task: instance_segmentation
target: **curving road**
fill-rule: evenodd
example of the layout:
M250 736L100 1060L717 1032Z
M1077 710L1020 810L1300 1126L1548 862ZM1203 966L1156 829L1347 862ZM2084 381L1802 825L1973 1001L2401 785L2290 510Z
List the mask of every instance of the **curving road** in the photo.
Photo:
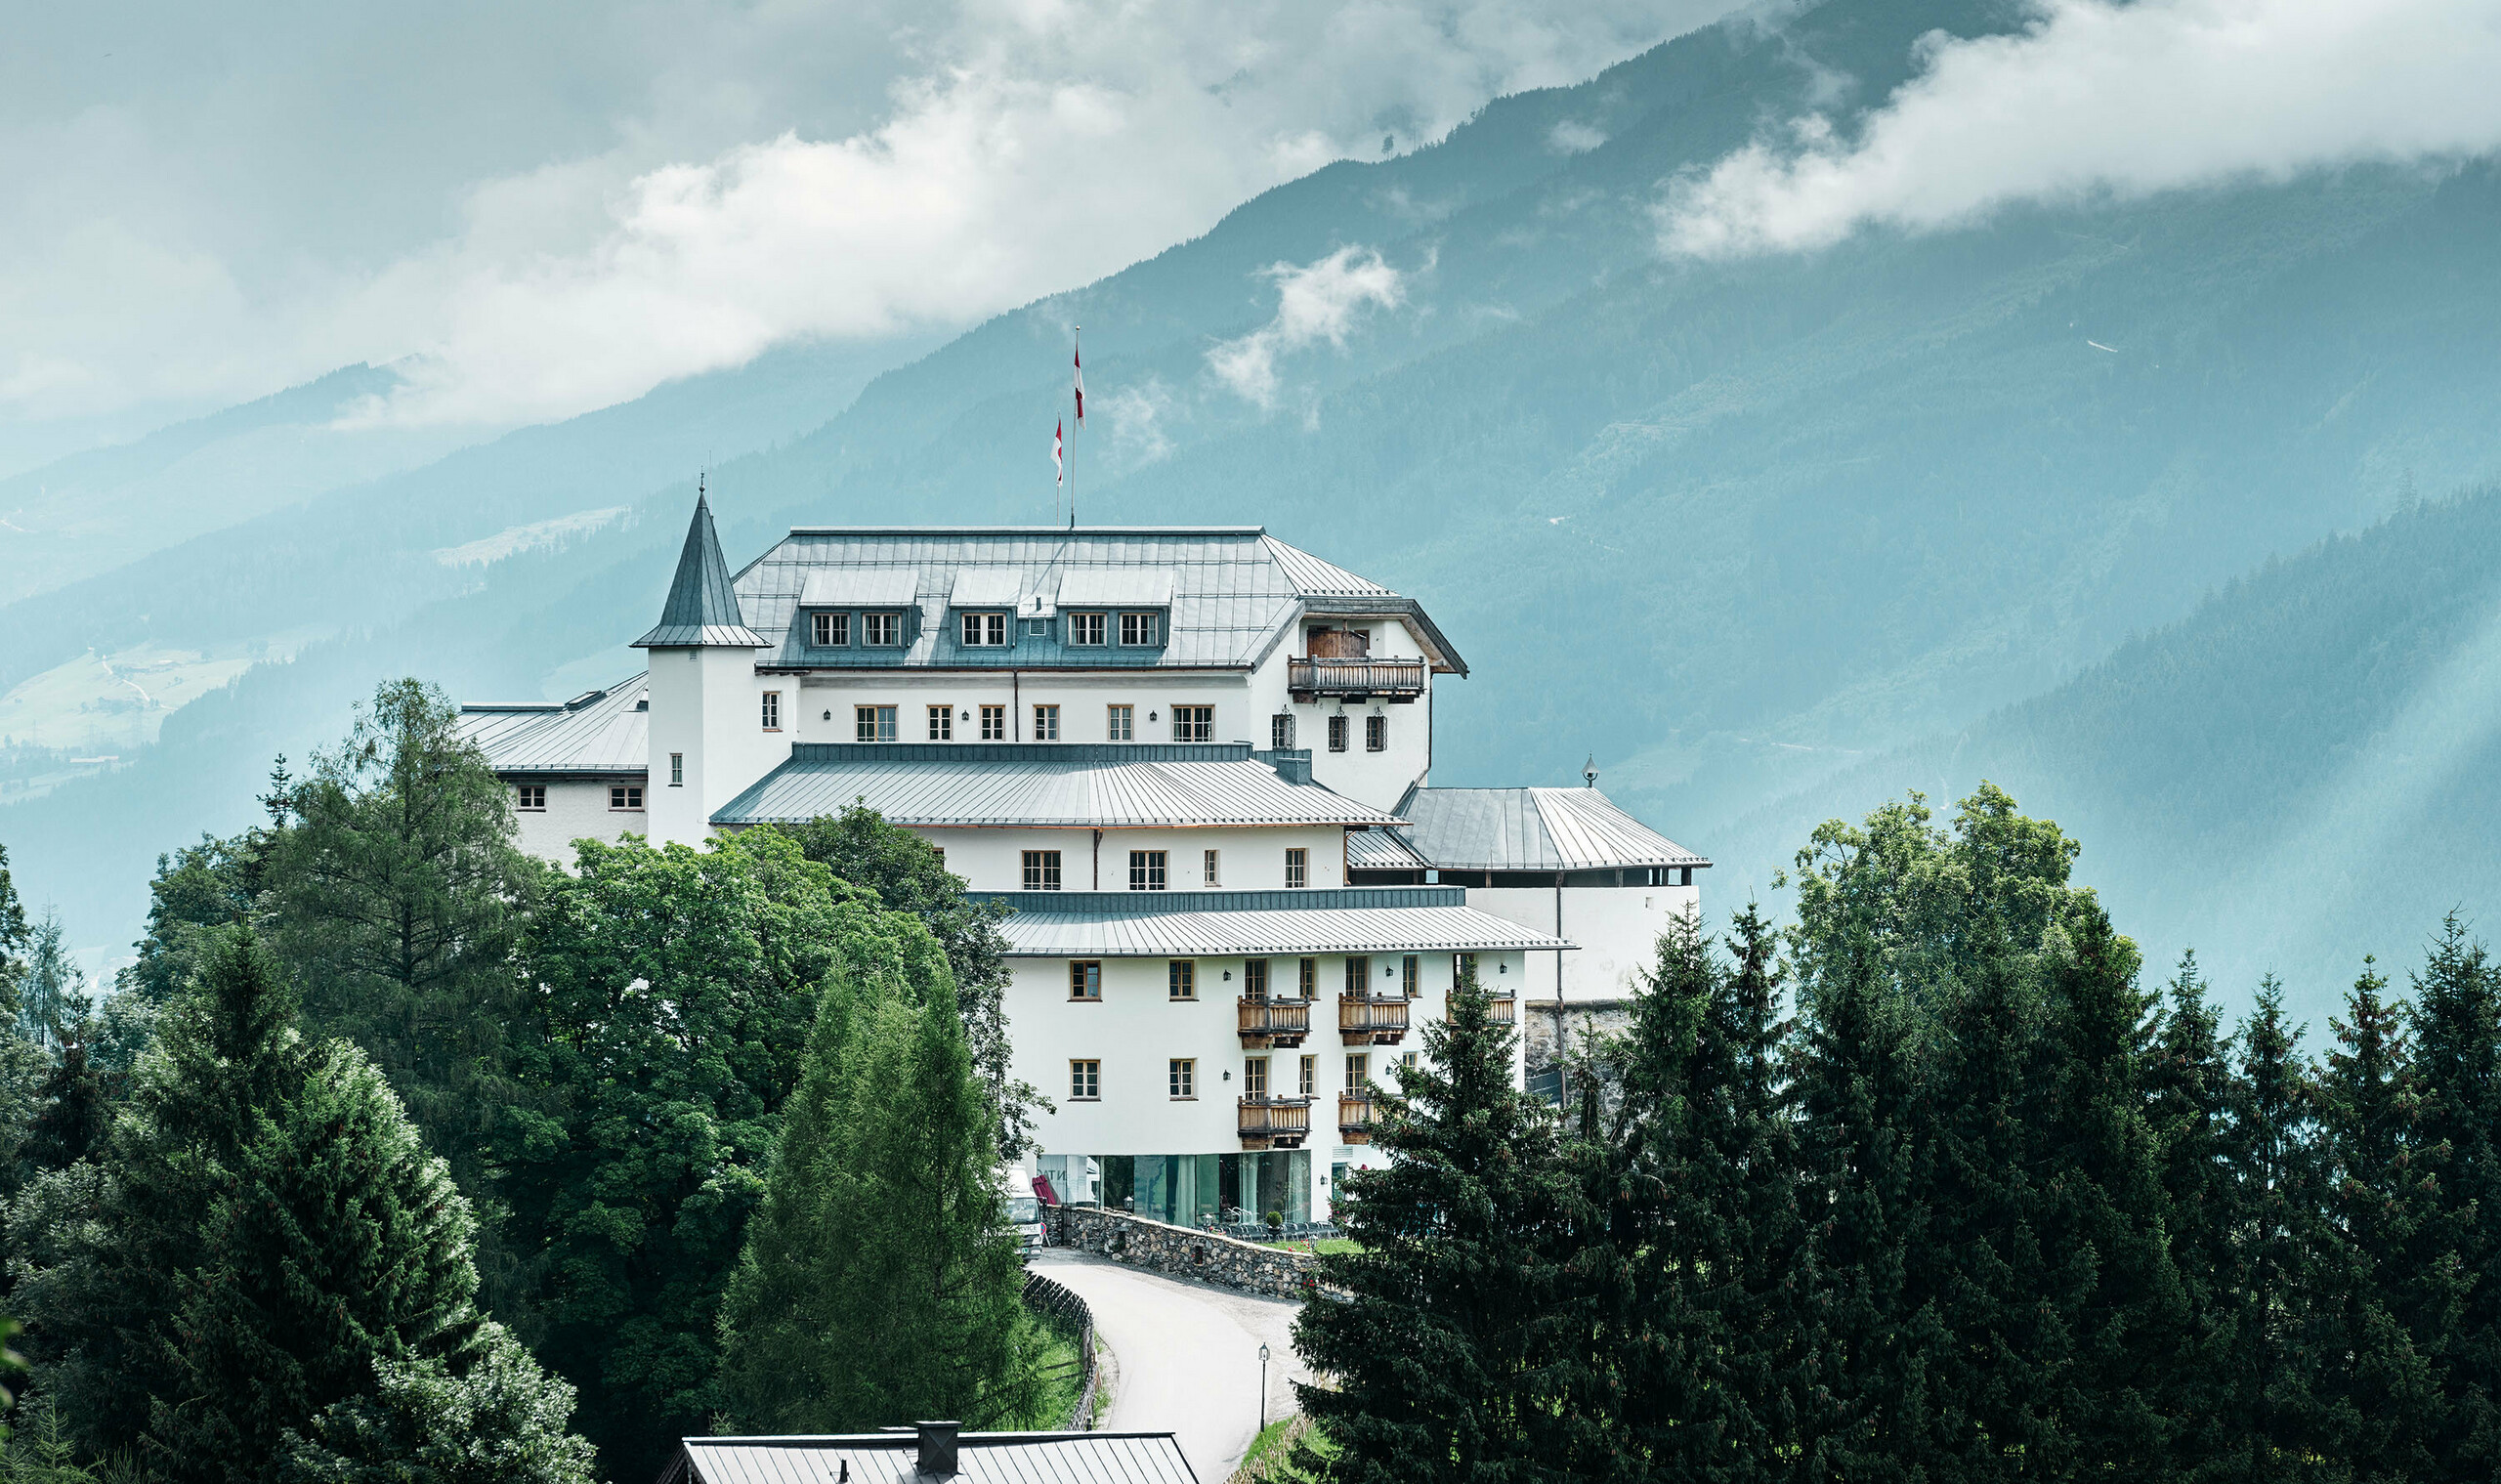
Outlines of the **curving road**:
M1271 1421L1293 1408L1292 1380L1311 1378L1292 1352L1291 1326L1300 1304L1179 1279L1062 1249L1045 1249L1034 1257L1034 1267L1084 1297L1114 1360L1112 1404L1099 1424L1104 1431L1172 1431L1201 1484L1222 1484L1238 1466L1256 1431L1259 1414L1260 1343L1269 1345L1267 1416Z

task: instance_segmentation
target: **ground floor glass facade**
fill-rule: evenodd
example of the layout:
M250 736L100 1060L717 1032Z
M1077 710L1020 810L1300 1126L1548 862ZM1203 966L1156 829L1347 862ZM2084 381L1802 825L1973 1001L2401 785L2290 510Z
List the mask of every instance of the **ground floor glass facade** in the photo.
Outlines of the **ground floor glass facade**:
M1120 1156L1040 1155L1037 1172L1048 1182L1056 1200L1070 1204L1097 1204L1177 1225L1199 1227L1244 1220L1262 1223L1271 1211L1287 1223L1310 1221L1311 1165L1308 1150L1226 1154Z

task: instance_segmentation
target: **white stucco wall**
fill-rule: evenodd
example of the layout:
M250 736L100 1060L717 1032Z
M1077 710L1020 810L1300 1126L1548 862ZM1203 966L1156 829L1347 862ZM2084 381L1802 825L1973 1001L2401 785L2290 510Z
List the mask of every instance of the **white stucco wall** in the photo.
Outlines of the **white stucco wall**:
M1601 887L1585 886L1467 888L1468 905L1510 921L1563 938L1579 946L1576 951L1534 954L1528 975L1537 996L1550 1000L1557 989L1558 961L1562 995L1566 1003L1623 997L1631 994L1636 975L1656 962L1656 943L1674 915L1699 912L1699 885Z
M1020 829L920 828L913 831L944 852L948 868L975 890L1023 891L1023 851L1056 849L1062 854L1062 891L1128 891L1128 853L1133 850L1164 850L1167 856L1166 891L1284 889L1287 849L1300 847L1308 852L1310 889L1343 886L1343 828L1336 827L1275 828L1207 827L1188 828L1105 829L1100 833L1098 884L1094 831L1087 828ZM1219 880L1211 884L1204 879L1204 851L1217 849Z
M570 867L574 859L572 840L587 837L614 841L628 833L640 834L648 831L647 810L622 811L610 808L610 781L545 781L547 807L543 810L515 809L516 840L521 849L533 856Z

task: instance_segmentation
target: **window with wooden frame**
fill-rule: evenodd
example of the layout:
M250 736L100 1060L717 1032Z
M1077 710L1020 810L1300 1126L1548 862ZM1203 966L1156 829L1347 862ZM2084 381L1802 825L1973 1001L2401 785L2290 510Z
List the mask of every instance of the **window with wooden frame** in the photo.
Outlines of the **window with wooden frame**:
M777 691L765 691L761 697L761 709L762 729L766 731L777 731L781 729L781 693Z
M1452 956L1454 986L1474 980L1477 973L1477 955L1472 953L1455 953Z
M1022 869L1023 888L1028 891L1058 891L1062 889L1062 852L1055 850L1027 850L1022 853Z
M676 787L683 786L684 781L683 753L674 751L669 754L669 786Z
M955 711L952 704L926 706L927 740L933 742L952 741L952 729Z
M637 812L644 810L643 789L640 785L619 785L611 786L611 810L617 811Z
M1060 740L1060 707L1055 704L1036 704L1033 708L1033 740L1037 742L1055 742Z
M1406 998L1413 999L1420 997L1421 991L1420 954L1407 954L1402 956L1400 967L1400 983Z
M1378 752L1386 750L1386 715L1372 715L1365 718L1366 746L1368 751Z
M1008 707L1002 704L985 704L980 707L980 737L983 742L1002 742L1007 740L1007 723Z
M1211 889L1220 884L1219 870L1220 861L1220 851L1210 848L1203 851L1203 885Z
M1070 1064L1070 1097L1074 1100L1099 1100L1100 1064L1098 1059L1071 1059Z
M1344 1090L1351 1093L1363 1092L1369 1085L1369 1053L1350 1053L1345 1056L1345 1076Z
M890 705L862 705L855 707L856 739L859 742L892 742L897 741L897 707Z
M1135 891L1162 891L1167 888L1167 852L1136 850L1128 852L1128 889Z
M1348 750L1348 718L1341 713L1328 717L1328 749L1332 752L1344 752Z
M1106 645L1107 625L1107 615L1100 613L1073 613L1068 615L1069 627L1068 643L1073 647L1100 647Z
M850 643L850 615L846 613L818 613L811 615L810 637L812 646L818 648L848 647Z
M1298 958L1297 983L1299 997L1307 1001L1316 997L1318 958L1310 956Z
M1173 1058L1168 1061L1168 1081L1170 1097L1176 1100L1195 1100L1195 1058Z
M1070 998L1074 1000L1099 1001L1102 996L1102 963L1098 960L1073 960L1070 964Z
M517 788L517 810L529 812L543 812L546 808L546 784L519 784Z
M1263 1057L1245 1057L1243 1092L1246 1096L1253 1098L1265 1098L1268 1093L1269 1058Z
M1294 727L1294 717L1290 713L1274 713L1271 718L1271 747L1275 750L1288 750L1293 748Z
M1005 647L1009 641L1009 624L1007 615L998 613L964 613L959 615L959 642L965 647Z
M1112 704L1107 707L1107 741L1122 742L1134 741L1134 706L1130 704Z
M1308 886L1308 850L1300 847L1287 848L1285 867L1285 886L1291 889L1301 889Z
M1371 960L1370 955L1348 955L1344 960L1344 992L1347 996L1356 998L1369 997L1372 994L1369 981L1369 972Z
M1167 977L1168 998L1172 1000L1195 1000L1195 959L1172 959L1167 962Z
M1262 1000L1267 997L1269 986L1269 962L1264 958L1250 958L1244 964L1245 995L1253 1000Z
M898 647L902 641L902 615L898 613L869 613L862 615L863 636L865 644L871 647Z
M1120 614L1120 644L1126 647L1154 647L1162 644L1162 627L1161 615L1153 612Z
M1316 1073L1317 1055L1306 1054L1299 1057L1298 1081L1298 1095L1305 1097L1316 1097Z
M1176 742L1207 742L1212 741L1214 707L1210 705L1172 705L1171 710L1172 740Z

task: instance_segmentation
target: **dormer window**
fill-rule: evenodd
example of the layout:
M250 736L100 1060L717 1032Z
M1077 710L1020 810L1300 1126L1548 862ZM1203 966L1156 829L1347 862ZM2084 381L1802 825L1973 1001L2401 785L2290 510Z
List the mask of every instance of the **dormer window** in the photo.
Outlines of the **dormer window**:
M1069 644L1073 647L1100 647L1106 644L1108 615L1101 613L1074 613L1069 615Z
M1162 644L1162 615L1154 612L1126 612L1120 615L1120 643L1125 647L1156 647Z
M897 613L869 613L862 615L863 640L869 647L895 647L901 644L902 626L902 615Z
M965 613L960 615L960 642L965 647L1005 647L1009 642L1009 619L1007 615L998 613Z
M817 613L810 616L810 644L818 648L846 647L850 645L851 615L847 613Z

